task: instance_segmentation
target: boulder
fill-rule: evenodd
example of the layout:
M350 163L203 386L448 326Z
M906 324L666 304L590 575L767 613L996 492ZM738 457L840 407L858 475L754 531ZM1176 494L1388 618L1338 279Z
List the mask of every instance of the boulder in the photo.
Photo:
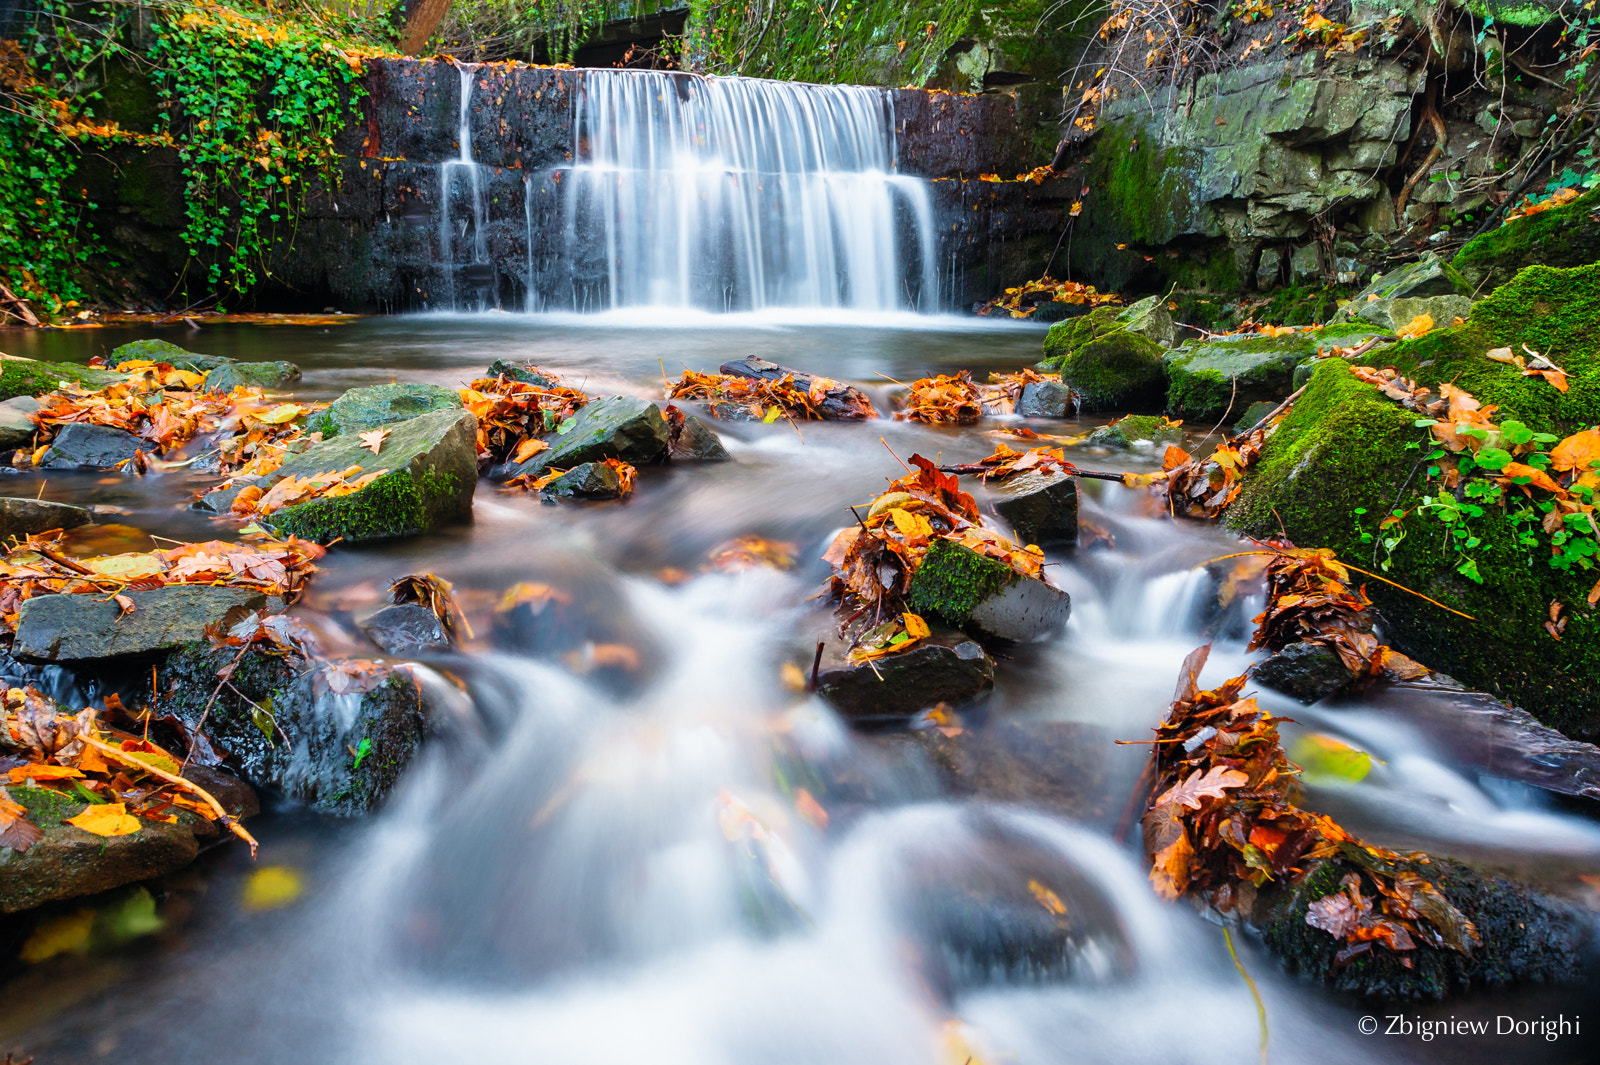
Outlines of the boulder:
M943 703L958 707L993 689L994 663L979 644L962 633L936 626L932 633L909 650L867 662L853 662L842 656L840 644L830 645L817 676L816 692L845 717L862 724L901 721Z
M1308 704L1315 703L1344 689L1356 676L1356 672L1346 665L1335 650L1325 644L1314 641L1298 641L1288 645L1257 665L1252 673L1253 679L1266 686L1282 692Z
M907 601L914 612L987 637L1017 642L1038 642L1062 632L1070 614L1069 594L1035 578L1021 576L1004 564L949 540L935 539L913 577Z
M301 371L292 363L285 361L267 362L228 362L206 372L203 391L217 393L227 393L238 387L251 387L265 389L279 388L300 379Z
M98 388L122 379L126 376L112 371L94 369L81 364L36 361L12 356L2 356L0 360L0 400L23 396L36 396L56 390L63 381L80 384L88 388Z
M1456 318L1466 319L1470 317L1472 301L1464 296L1451 294L1429 297L1400 297L1374 300L1359 304L1352 303L1343 308L1347 320L1361 320L1387 330L1396 331L1403 329L1419 316L1429 316L1436 327L1452 325Z
M506 359L497 359L486 369L486 377L493 378L504 376L511 380L531 385L538 388L549 388L557 384L553 380L528 368Z
M107 359L108 364L114 366L126 361L143 360L171 364L174 368L202 374L234 362L231 358L193 353L167 341L156 339L150 339L123 344L113 350Z
M1210 422L1223 417L1228 411L1241 412L1254 402L1281 400L1293 391L1293 372L1299 364L1313 357L1319 348L1351 346L1373 336L1389 336L1387 330L1364 323L1328 326L1320 330L1270 336L1259 334L1236 334L1188 341L1165 358L1168 377L1167 410L1174 417Z
M1358 292L1345 309L1358 308L1373 296L1381 299L1451 295L1474 296L1474 289L1455 266L1430 253L1417 261L1398 267L1383 275Z
M15 410L28 414L36 413L43 406L35 396L16 396L0 402L0 409Z
M408 383L392 383L383 385L348 390L324 410L307 419L307 431L321 431L325 440L344 434L352 435L440 410L460 410L463 405L459 394L456 390L430 384Z
M30 448L38 428L27 411L18 408L9 404L0 404L0 452L8 452L21 448Z
M1082 317L1053 325L1046 337L1041 368L1060 372L1062 382L1081 396L1081 409L1088 411L1115 409L1155 410L1160 408L1165 381L1162 358L1167 349L1143 335L1126 329L1115 308L1101 307Z
M124 616L118 603L96 594L63 594L36 596L22 602L12 653L19 658L58 662L77 662L115 657L155 654L203 637L208 624L230 625L246 614L259 610L282 611L282 600L254 589L192 584L128 590L122 593L134 602L134 610Z
M832 382L826 389L822 402L815 405L823 418L849 420L876 416L869 398L858 390L841 382ZM719 372L728 375L773 381L779 381L786 377L792 378L794 387L810 392L814 375L798 370L781 366L751 355L743 359L726 362L719 367Z
M340 694L332 687L345 663L306 663L297 657L246 651L207 714L206 706L217 685L216 676L239 652L195 643L172 654L160 668L161 706L193 728L205 715L207 732L231 754L230 761L251 784L273 788L326 812L344 815L371 812L383 803L424 739L428 725L420 687L408 673L375 663L363 663L362 681Z
M1142 336L1163 347L1172 347L1176 341L1176 328L1165 302L1160 296L1153 295L1140 300L1120 311L1116 316L1116 320L1125 330Z
M446 407L393 425L376 456L352 433L319 443L278 468L272 482L294 474L301 477L359 466L368 471L389 471L353 494L314 500L273 513L268 522L281 533L325 543L338 539L355 544L423 533L447 521L470 514L477 476L476 418L467 410Z
M1183 429L1156 415L1129 415L1093 431L1084 441L1086 445L1124 449L1130 448L1141 442L1147 442L1157 446L1183 442Z
M182 822L174 824L141 819L140 830L126 835L103 838L57 820L53 825L39 825L45 834L24 853L0 847L0 912L15 913L51 902L94 894L134 882L161 876L187 866L199 855L199 843L191 826ZM27 794L41 789L11 788L12 796L27 805ZM63 811L64 818L78 815L87 805L80 802Z
M24 537L49 530L74 528L92 522L92 515L88 508L38 499L9 497L0 497L0 539L12 537Z
M586 499L613 499L621 495L621 483L617 471L601 462L585 462L561 475L540 490L540 499L545 502L556 502Z
M1067 418L1077 413L1078 401L1071 386L1058 381L1037 381L1025 385L1017 401L1014 413L1024 417Z
M389 654L404 656L450 650L450 639L437 616L422 604L413 602L393 605L383 608L361 622L359 627L376 645Z
M1468 242L1450 262L1469 287L1469 293L1484 294L1509 281L1524 267L1537 264L1555 267L1571 268L1600 260L1600 188L1595 188L1563 206L1520 218L1491 230Z
M667 451L669 432L665 418L655 403L642 398L618 395L593 398L580 410L568 434L551 438L552 447L534 456L510 471L512 475L528 473L540 474L551 468L566 469L608 458L617 458L636 466L658 461Z
M685 414L682 422L670 436L668 447L668 458L679 461L731 461L732 457L714 431L703 420L692 414Z
M156 450L155 445L125 431L111 427L81 423L73 423L60 428L51 445L40 460L40 467L46 469L109 469L131 458L141 449L151 454Z
M1011 528L1018 543L1040 545L1075 545L1078 537L1078 488L1075 479L1056 470L1045 471L1031 470L989 485L989 496L997 513Z

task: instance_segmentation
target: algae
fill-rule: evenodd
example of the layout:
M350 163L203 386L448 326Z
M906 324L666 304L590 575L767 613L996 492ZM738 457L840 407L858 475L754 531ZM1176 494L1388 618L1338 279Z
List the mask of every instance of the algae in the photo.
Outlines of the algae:
M1009 566L948 540L937 539L929 547L911 582L908 599L912 610L922 616L940 620L957 627L965 626L972 612L980 603L1020 578Z

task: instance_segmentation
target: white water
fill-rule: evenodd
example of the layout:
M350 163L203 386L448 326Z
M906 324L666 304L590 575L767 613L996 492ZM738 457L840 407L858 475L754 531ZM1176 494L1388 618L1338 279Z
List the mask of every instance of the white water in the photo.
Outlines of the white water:
M460 80L458 119L459 158L440 164L440 251L444 262L453 263L465 258L464 284L457 279L457 270L447 271L450 307L483 310L494 300L492 286L481 284L485 276L492 279L493 270L489 263L486 238L486 206L479 165L473 160L470 117L474 65L462 64L457 67ZM451 210L452 203L464 194L468 201L468 213ZM464 190L455 184L459 181L464 183Z

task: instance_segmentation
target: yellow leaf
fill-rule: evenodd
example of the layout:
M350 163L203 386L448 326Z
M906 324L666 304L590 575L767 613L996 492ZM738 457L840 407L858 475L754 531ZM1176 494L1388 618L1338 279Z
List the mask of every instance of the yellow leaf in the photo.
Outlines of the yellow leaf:
M92 834L104 837L113 837L137 832L141 827L139 819L127 814L124 803L93 804L73 818L66 819L66 822Z
M392 430L380 427L367 432L362 432L358 434L364 448L371 450L374 455L378 455L385 440Z
M255 912L279 908L289 905L296 901L303 892L303 880L299 871L291 866L274 865L260 867L253 872L245 882L241 903L244 909Z
M917 614L906 612L901 616L908 636L915 640L927 637L931 634L931 630L927 622Z
M82 954L87 952L96 914L93 909L80 909L73 913L52 918L39 925L23 945L19 955L21 960L29 964L35 964L59 954L70 953Z
M265 411L252 415L255 419L266 424L275 425L287 424L302 413L304 408L300 404L290 403L284 403L273 407Z
M763 419L764 424L773 424L782 414L782 410L778 405L773 405L767 411Z
M1409 324L1398 332L1398 336L1403 339L1414 339L1425 335L1433 329L1434 321L1430 315L1422 314L1414 317Z
M115 555L98 556L81 560L82 564L87 566L97 574L128 582L160 578L165 570L160 560L151 554L141 553L127 553Z
M1055 916L1066 916L1067 908L1058 895L1051 889L1036 879L1031 879L1028 884L1029 891L1041 905L1050 913Z
M910 538L921 536L928 537L932 535L932 526L926 519L919 515L900 508L891 508L889 512L890 517L897 530L903 535Z

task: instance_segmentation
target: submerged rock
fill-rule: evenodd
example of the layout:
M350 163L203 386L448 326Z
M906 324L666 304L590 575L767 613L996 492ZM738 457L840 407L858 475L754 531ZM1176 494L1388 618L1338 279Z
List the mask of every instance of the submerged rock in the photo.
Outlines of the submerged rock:
M908 602L914 612L992 638L1024 643L1044 640L1063 631L1070 614L1070 599L1067 593L1032 577L1024 577L1002 563L948 540L935 539L911 581Z
M325 409L307 418L307 432L321 431L325 440L344 434L350 435L418 417L435 411L463 409L458 391L434 385L414 383L390 383L390 384L348 390Z
M206 373L203 390L207 392L227 393L238 387L252 387L264 389L278 388L300 379L301 371L292 363L285 361L268 362L230 362L212 369Z
M733 457L727 450L716 433L700 418L691 414L685 414L682 423L669 439L668 455L670 459L680 461L731 461Z
M38 499L7 497L0 497L0 538L23 537L55 529L70 529L90 523L93 517L88 508Z
M1356 672L1346 665L1335 650L1323 643L1312 641L1299 641L1288 645L1256 666L1252 673L1254 680L1308 704L1315 703L1345 688L1356 676Z
M844 716L860 723L902 722L941 703L959 707L993 688L995 665L980 645L962 633L937 627L912 649L869 662L853 662L842 656L840 644L831 644L817 676L816 692Z
M40 461L40 467L47 469L109 469L124 461L132 459L138 451L154 452L154 445L128 432L111 427L81 423L73 423L60 428L51 445Z
M651 401L637 397L616 395L593 398L580 410L568 434L550 438L552 448L537 454L509 472L514 476L527 473L540 474L551 468L565 469L614 457L637 466L658 461L666 454L669 434L667 423L659 407Z
M355 544L424 533L446 522L470 514L477 477L476 417L458 407L446 408L390 425L390 435L383 441L380 453L375 456L353 432L316 445L282 465L273 477L273 483L291 475L302 477L359 466L368 472L390 471L356 492L340 497L317 499L273 513L267 521L281 533L325 543L338 539Z
M1018 543L1039 545L1076 544L1078 533L1078 488L1075 479L1056 470L1042 471L1032 470L990 485L988 491L997 513L1011 528Z
M1274 337L1256 334L1224 336L1188 341L1165 359L1169 382L1167 397L1168 413L1175 417L1205 421L1223 417L1228 410L1242 411L1254 402L1281 400L1292 392L1295 366L1313 357L1319 348L1348 347L1374 336L1389 336L1386 330L1365 323L1333 326L1311 332L1297 332Z
M564 473L540 490L541 501L552 502L586 499L613 499L621 495L621 480L615 469L600 462L586 462Z
M422 653L444 651L450 649L450 639L437 616L421 603L393 604L378 611L360 623L360 628L374 643L387 653L403 656Z
M1103 729L1078 722L992 719L984 727L966 727L949 735L935 727L891 734L884 742L912 746L925 754L947 794L1033 807L1079 822L1101 823L1119 813L1118 802L1107 788L1107 760L1104 753L1112 738Z
M237 650L194 644L177 651L161 666L162 706L193 728L205 714L207 732L231 754L230 761L251 784L279 789L287 796L334 814L359 814L377 809L393 788L428 731L420 686L409 674L375 663L313 663L310 668L297 659L248 649L206 715L206 706L217 686L217 672L237 657ZM361 675L342 695L334 691L340 673L355 668Z
M69 662L154 654L203 637L207 624L231 625L245 615L258 610L281 611L282 600L255 589L193 584L176 584L151 589L130 589L121 593L134 603L134 609L125 615L117 602L97 594L58 594L33 597L21 603L12 651L18 658L57 662Z

